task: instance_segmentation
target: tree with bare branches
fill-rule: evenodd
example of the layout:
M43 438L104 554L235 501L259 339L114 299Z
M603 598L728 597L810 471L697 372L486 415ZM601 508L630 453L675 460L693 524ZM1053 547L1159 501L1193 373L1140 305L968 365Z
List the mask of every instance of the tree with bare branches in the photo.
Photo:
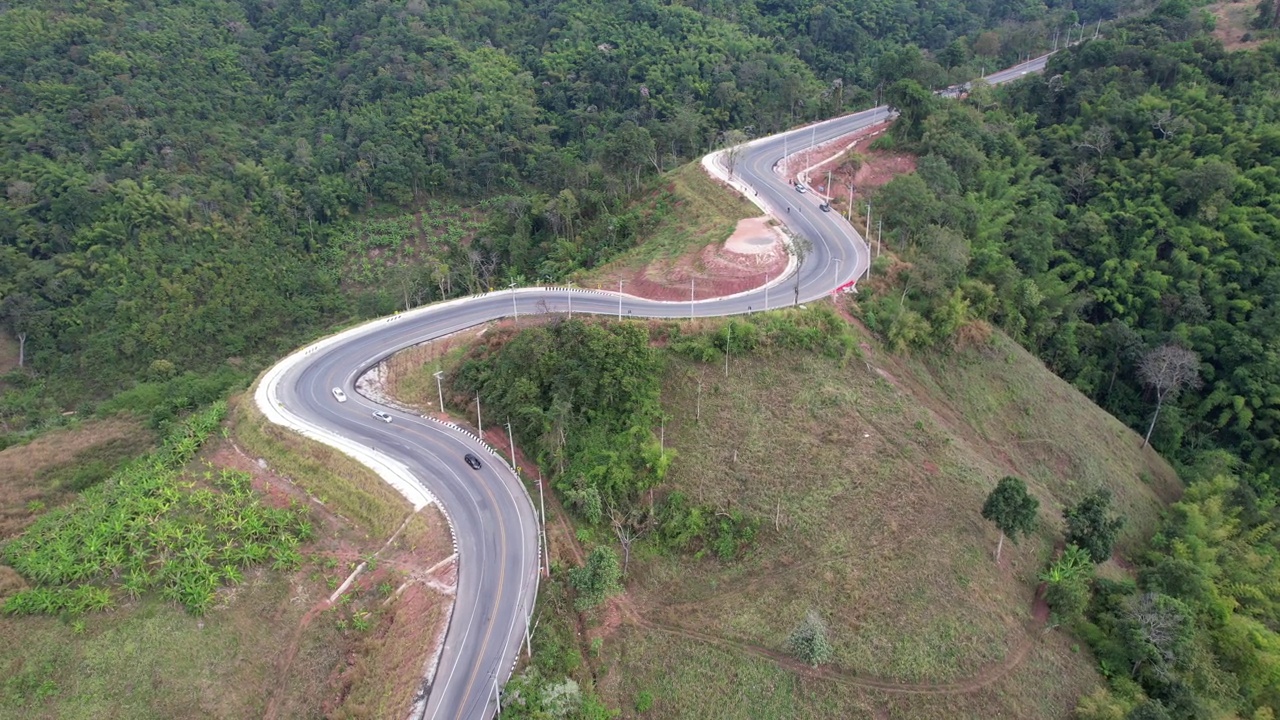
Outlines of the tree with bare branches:
M725 164L729 177L733 177L739 160L745 150L747 137L746 133L740 130L732 129L722 133L721 138L722 147L725 147L724 156Z
M44 324L45 313L40 310L35 299L24 293L17 292L6 295L0 303L0 325L7 329L19 343L18 367L24 367L27 341L30 334L39 330Z
M611 507L609 511L611 525L623 551L623 559L621 572L624 577L627 571L631 549L635 541L646 533L649 527L648 523L634 511L625 513Z
M1152 111L1151 115L1152 123L1152 128L1160 132L1162 139L1169 139L1188 128L1191 124L1186 119L1174 114L1171 108Z
M1076 147L1091 150L1101 157L1112 149L1113 141L1112 132L1109 126L1103 125L1094 125L1084 132L1075 144Z
M1192 351L1174 344L1165 344L1148 351L1139 362L1138 373L1140 380L1156 394L1156 407L1144 439L1143 448L1147 446L1163 405L1168 400L1174 399L1182 389L1199 387L1201 381L1198 355Z
M1092 191L1096 170L1093 164L1088 162L1083 162L1076 165L1066 173L1065 180L1066 187L1073 203L1081 206L1089 197Z
M795 304L799 305L800 279L800 270L805 260L813 250L813 245L811 241L806 238L794 235L786 245L789 253L796 258L794 300Z

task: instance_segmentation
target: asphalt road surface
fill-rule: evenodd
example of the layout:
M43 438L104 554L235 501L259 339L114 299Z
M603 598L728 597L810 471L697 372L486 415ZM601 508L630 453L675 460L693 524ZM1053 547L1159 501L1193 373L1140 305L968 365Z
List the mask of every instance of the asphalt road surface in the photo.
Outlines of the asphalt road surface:
M368 331L309 355L283 375L274 400L311 425L370 447L405 464L450 514L459 555L457 600L426 706L425 717L453 720L486 718L496 714L499 689L509 676L526 631L535 598L540 559L537 518L531 498L511 470L468 435L376 403L356 393L355 381L363 372L399 349L507 316L575 312L632 317L682 318L743 314L819 298L865 273L870 259L867 244L837 212L822 212L813 193L799 194L774 171L787 147L792 153L884 120L889 110L879 107L752 142L742 153L734 171L738 180L746 182L793 234L813 244L799 271L766 289L700 302L658 302L607 292L558 288L528 288L445 302L370 325ZM988 83L1006 82L1043 69L1045 57L987 76ZM482 470L472 470L462 459L470 451L484 459ZM344 389L349 401L339 404L330 391L336 387ZM382 409L394 417L391 423L381 422L371 414Z

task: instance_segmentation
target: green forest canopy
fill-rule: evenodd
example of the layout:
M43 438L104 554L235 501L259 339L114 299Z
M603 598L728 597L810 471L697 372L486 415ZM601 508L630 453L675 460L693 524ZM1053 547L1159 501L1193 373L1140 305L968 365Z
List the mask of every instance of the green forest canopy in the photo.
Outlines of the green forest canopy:
M160 381L185 372L208 373L232 357L248 360L246 372L336 320L388 312L406 295L425 301L465 291L492 276L561 277L634 243L644 224L624 204L649 176L702 153L728 128L763 133L869 102L876 88L905 76L933 86L969 77L982 65L1011 61L1047 43L1050 29L1114 15L1116 0L1094 0L1086 4L943 1L926 7L903 0L768 3L745 0L697 4L569 2L469 3L217 0L91 3L69 0L30 0L7 4L0 14L0 166L6 186L0 205L0 291L5 329L26 338L31 367L59 382L12 391L0 410L7 428L18 430L41 417L39 398L101 396L142 379ZM394 208L416 209L431 195L482 205L491 222L468 244L459 238L414 259L420 275L396 280L426 288L412 293L352 282L327 248L352 233L351 218Z
M951 334L965 317L991 320L1038 354L1053 370L1131 426L1145 431L1155 402L1139 371L1140 359L1153 348L1170 343L1197 353L1202 391L1184 393L1160 414L1153 442L1186 463L1206 448L1226 448L1248 462L1263 485L1280 459L1280 213L1280 45L1273 43L1251 53L1226 53L1218 41L1198 32L1198 23L1169 3L1149 21L1123 25L1108 37L1052 57L1046 72L1002 92L1005 101L997 103L985 89L963 104L934 102L921 127L919 173L896 179L881 191L878 204L890 235L914 265L904 274L910 311L926 324L912 329L892 307L901 293L890 293L869 308L891 338L927 343Z

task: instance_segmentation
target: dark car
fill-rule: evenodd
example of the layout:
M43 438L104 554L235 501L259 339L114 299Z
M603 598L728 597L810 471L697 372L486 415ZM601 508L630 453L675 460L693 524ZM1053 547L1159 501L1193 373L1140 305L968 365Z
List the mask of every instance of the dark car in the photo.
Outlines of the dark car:
M468 452L464 457L464 460L468 466L475 470L478 470L482 468L481 460L475 455Z
M828 203L824 203L820 205L820 209L824 212L829 212L831 211L831 207Z

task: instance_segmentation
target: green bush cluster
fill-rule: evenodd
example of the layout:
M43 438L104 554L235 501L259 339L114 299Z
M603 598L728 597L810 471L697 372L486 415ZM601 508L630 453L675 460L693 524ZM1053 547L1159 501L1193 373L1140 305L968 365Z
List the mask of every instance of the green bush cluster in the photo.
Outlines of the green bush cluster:
M695 361L709 363L723 360L726 352L745 354L770 350L805 351L822 354L843 364L860 354L856 339L847 322L826 304L816 304L805 309L787 309L729 319L721 326L711 331L689 331L677 325L663 326L660 331L669 344L670 351Z
M521 446L533 450L541 466L551 469L554 486L565 495L574 511L593 524L600 524L611 510L628 512L643 492L660 484L674 455L663 451L654 432L659 423L659 392L660 356L650 347L647 333L641 324L572 320L529 329L476 346L450 378L453 405L472 408L478 394L488 423L509 421Z
M719 514L712 508L692 503L683 493L674 492L667 496L657 511L655 520L658 539L663 546L682 551L693 551L699 554L709 550L722 560L731 560L753 543L760 525L760 519L749 517L737 510L724 514Z
M583 611L597 606L609 597L621 591L620 581L622 572L616 552L608 546L598 546L592 550L583 567L571 569L569 573L569 581L576 592L575 609Z
M450 379L451 403L466 408L479 393L487 422L511 420L513 432L523 447L532 449L573 512L593 526L619 521L643 534L652 526L658 530L652 536L667 548L700 552L707 550L726 560L736 556L753 541L760 522L737 513L718 516L712 508L692 505L684 495L673 492L651 511L647 492L660 486L676 454L661 447L653 431L660 422L659 389L662 356L650 346L650 335L640 324L574 319L496 337L474 348ZM762 331L755 324L738 323L746 346L756 348L763 342L812 342L815 348L845 348L846 341L820 338L824 328L835 327L848 335L847 326L819 310L800 323L785 319L768 323ZM715 334L679 336L672 344L686 343L686 351ZM678 334L678 327L667 326L659 331Z
M1139 563L1137 582L1092 578L1088 551L1072 547L1080 572L1063 572L1067 555L1041 577L1050 582L1050 603L1059 614L1073 616L1073 628L1089 644L1111 686L1111 694L1090 697L1080 718L1104 718L1118 704L1152 716L1186 719L1217 716L1272 717L1280 710L1280 631L1280 516L1274 496L1263 498L1227 475L1196 478L1180 502L1174 504L1150 551Z
M799 659L809 665L816 667L829 661L833 653L833 649L828 638L828 629L826 623L816 611L810 610L804 619L790 635L788 643L792 653Z

